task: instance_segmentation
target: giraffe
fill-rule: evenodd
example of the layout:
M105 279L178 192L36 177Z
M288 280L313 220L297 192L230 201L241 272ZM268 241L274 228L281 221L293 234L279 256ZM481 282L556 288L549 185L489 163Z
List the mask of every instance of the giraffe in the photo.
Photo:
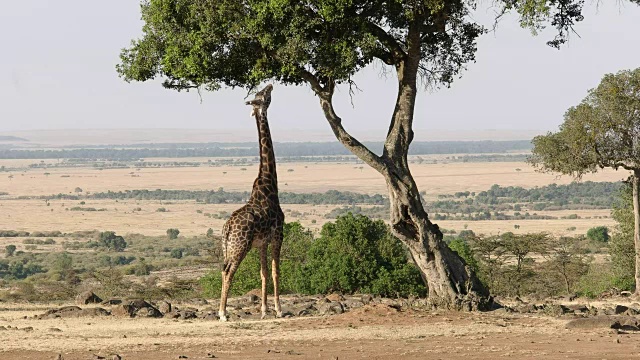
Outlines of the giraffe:
M267 116L267 110L271 101L271 92L274 87L270 84L255 95L255 100L245 102L253 108L251 115L255 117L259 135L260 162L259 173L253 184L252 192L247 204L234 212L224 225L223 230L223 248L224 260L222 274L222 289L220 302L219 315L221 321L227 321L226 306L228 294L235 273L241 262L252 247L260 249L262 290L261 314L264 319L267 312L267 246L271 244L272 258L272 274L274 289L274 300L277 317L282 317L282 312L279 299L279 264L283 233L284 214L279 204L275 158Z

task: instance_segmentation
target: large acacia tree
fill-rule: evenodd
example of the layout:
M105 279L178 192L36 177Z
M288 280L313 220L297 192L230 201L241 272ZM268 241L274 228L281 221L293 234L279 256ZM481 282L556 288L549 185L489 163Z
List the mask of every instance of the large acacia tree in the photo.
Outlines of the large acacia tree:
M636 294L640 296L640 221L640 69L605 75L600 84L589 92L588 96L578 105L566 111L564 122L558 132L536 137L533 141L534 145L530 162L541 170L558 172L580 178L583 174L605 168L622 169L630 171L629 182L632 189L632 195L634 227Z
M477 279L470 267L444 244L438 226L430 221L409 168L407 156L414 134L412 130L416 97L420 84L449 85L467 63L474 60L477 38L485 31L468 16L475 6L475 0L142 0L143 36L122 52L118 72L127 81L142 81L162 77L166 88L180 90L195 88L214 91L226 86L252 88L265 81L275 81L289 85L308 85L318 97L321 109L336 137L345 147L381 174L386 181L390 198L392 231L409 249L429 288L429 295L433 305L471 309L486 308L490 303L489 293ZM382 63L397 76L397 99L382 153L377 155L347 132L334 108L333 97L337 86L350 86L352 76L375 61ZM556 47L565 42L573 25L582 19L582 0L496 0L496 6L503 12L516 11L523 26L536 30L548 23L557 28L557 36L548 43Z

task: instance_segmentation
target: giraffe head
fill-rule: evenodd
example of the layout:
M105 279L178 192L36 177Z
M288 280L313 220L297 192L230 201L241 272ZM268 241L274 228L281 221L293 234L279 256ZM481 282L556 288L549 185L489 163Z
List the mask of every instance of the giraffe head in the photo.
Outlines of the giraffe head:
M252 105L253 109L252 108L251 116L256 114L260 114L264 111L266 111L270 104L271 100L271 91L273 90L273 86L269 83L267 86L256 94L254 100L248 101L245 103L248 105Z

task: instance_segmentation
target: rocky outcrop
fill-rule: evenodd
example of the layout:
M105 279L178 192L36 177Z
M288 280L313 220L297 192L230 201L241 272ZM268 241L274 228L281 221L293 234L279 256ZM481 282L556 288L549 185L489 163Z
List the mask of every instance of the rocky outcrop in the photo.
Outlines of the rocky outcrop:
M76 304L80 305L95 304L101 303L103 300L91 291L86 291L76 296Z

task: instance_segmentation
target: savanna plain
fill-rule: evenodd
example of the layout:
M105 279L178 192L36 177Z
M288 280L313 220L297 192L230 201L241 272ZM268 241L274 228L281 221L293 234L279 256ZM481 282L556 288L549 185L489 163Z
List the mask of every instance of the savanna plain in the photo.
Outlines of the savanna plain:
M416 286L394 292L381 285L349 290L348 285L319 287L287 283L283 297L284 318L259 319L259 274L252 269L254 258L247 257L247 272L239 272L230 304L231 322L217 322L221 228L228 216L245 201L258 170L255 156L198 157L42 158L0 159L0 248L5 250L0 268L0 359L363 359L499 359L640 359L640 339L631 321L640 307L626 292L586 283L585 276L606 268L609 261L606 240L596 238L594 229L607 228L607 237L616 232L617 223L611 214L627 172L606 170L574 182L572 178L537 172L525 162L526 148L497 153L424 154L411 156L411 168L433 222L438 224L451 247L480 269L501 307L482 313L452 312L425 307L424 290ZM281 276L311 276L298 271L296 240L302 238L306 247L329 236L331 224L346 224L362 215L372 224L388 220L385 182L375 171L348 155L279 157L278 173L283 211L290 226L289 251L282 256L292 268ZM486 250L491 241L520 241L530 247L524 254ZM565 247L578 248L563 268L554 267ZM306 265L312 255L306 254L299 269L322 269ZM534 246L528 239L535 234L545 246Z

